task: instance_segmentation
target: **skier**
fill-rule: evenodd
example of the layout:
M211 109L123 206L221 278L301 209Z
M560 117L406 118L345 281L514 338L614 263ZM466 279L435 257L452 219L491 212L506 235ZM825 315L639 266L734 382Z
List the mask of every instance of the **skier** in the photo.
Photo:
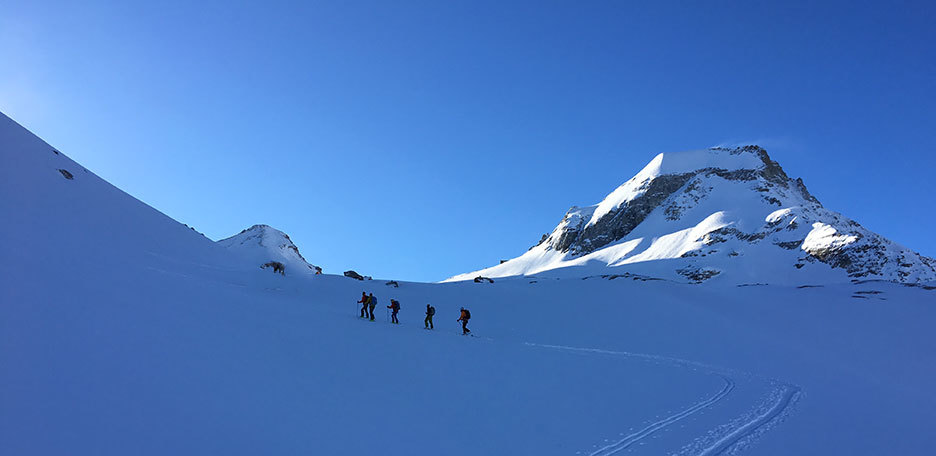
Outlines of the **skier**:
M460 318L456 321L462 321L463 335L466 335L470 333L470 331L467 327L468 322L471 317L469 310L463 307L461 309L461 313Z
M369 313L370 321L374 321L375 319L374 314L374 310L377 304L377 299L371 292L368 298Z
M362 304L361 313L360 318L366 318L368 314L367 315L368 301L368 297L366 292L362 292L362 298L357 302Z
M393 324L399 324L399 319L398 321L397 315L400 309L400 304L397 300L391 299L391 305L386 307L392 310L392 316L391 314Z
M435 308L428 303L426 308L425 329L434 329L433 322L432 320L435 313Z

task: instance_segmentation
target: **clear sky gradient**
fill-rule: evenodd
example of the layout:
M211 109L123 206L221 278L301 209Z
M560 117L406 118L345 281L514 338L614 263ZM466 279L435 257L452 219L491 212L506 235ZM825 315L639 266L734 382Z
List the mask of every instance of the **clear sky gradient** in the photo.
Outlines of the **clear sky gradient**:
M936 5L932 2L485 2L477 1L271 2L184 1L62 2L0 0L0 110L121 189L216 240L254 224L266 223L289 233L308 260L335 274L351 268L383 279L438 280L521 254L555 226L569 206L595 204L658 153L737 143L759 143L828 207L928 256L936 256L936 158Z

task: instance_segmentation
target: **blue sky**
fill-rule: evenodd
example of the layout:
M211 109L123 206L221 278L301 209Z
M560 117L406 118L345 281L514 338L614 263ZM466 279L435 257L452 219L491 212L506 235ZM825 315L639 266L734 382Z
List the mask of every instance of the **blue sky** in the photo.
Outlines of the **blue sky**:
M289 233L308 259L334 273L353 268L369 276L434 281L521 254L555 226L569 206L595 204L657 154L727 143L758 142L828 207L928 256L936 256L934 227L936 94L936 7L932 2L642 2L374 2L31 2L0 0L0 109L114 185L217 240L256 223L267 223Z

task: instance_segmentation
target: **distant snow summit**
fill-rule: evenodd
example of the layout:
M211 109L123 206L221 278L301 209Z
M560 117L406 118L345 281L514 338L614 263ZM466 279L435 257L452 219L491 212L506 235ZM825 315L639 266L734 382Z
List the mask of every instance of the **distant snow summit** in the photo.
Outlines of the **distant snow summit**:
M678 153L659 154L636 175L613 191L597 205L571 208L550 234L544 234L539 243L521 256L489 268L452 277L446 281L469 280L479 276L494 277L529 275L576 277L627 273L647 277L698 283L711 280L738 283L823 283L874 279L908 283L936 281L936 262L862 227L859 223L823 207L799 178L791 179L763 148L751 145L732 148L721 147Z
M287 234L270 226L263 224L256 224L231 237L217 241L217 244L242 257L259 265L271 262L278 262L285 265L287 271L297 271L311 273L320 273L323 269L307 262Z

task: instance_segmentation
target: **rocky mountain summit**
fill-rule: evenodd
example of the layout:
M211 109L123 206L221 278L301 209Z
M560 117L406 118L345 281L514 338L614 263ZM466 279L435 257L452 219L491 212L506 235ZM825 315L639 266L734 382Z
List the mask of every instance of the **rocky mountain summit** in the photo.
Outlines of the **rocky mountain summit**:
M716 148L656 156L646 167L596 205L570 208L556 228L525 254L494 267L453 277L448 280L467 280L480 275L491 277L540 274L575 276L616 273L608 268L691 282L701 282L718 277L737 282L793 283L811 280L835 281L873 279L912 283L936 281L936 262L862 227L858 223L823 207L819 200L810 194L802 180L790 178L762 147L751 145L731 148Z
M217 244L261 266L271 263L279 263L285 266L286 272L295 271L307 273L320 273L323 269L307 262L287 234L268 225L258 224L250 227L231 237L217 241Z

